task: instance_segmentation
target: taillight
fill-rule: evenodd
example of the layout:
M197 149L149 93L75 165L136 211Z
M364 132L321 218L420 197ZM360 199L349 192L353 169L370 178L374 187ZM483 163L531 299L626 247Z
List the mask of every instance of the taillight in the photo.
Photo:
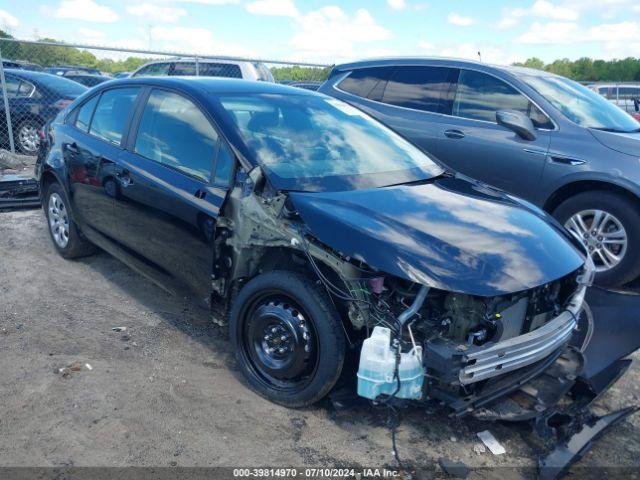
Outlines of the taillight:
M52 108L53 107L61 110L67 106L73 101L69 99L61 99L52 104Z

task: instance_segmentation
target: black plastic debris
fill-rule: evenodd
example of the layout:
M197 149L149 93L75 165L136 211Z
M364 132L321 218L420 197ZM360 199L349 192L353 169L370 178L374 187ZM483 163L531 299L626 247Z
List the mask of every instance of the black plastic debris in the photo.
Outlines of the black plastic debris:
M38 182L34 178L30 178L22 175L12 174L0 175L0 210L6 209L23 208L31 208L40 206L40 198Z
M439 465L447 475L452 477L459 478L465 478L469 475L470 469L462 462L458 461L454 461L445 457L440 457L438 460Z

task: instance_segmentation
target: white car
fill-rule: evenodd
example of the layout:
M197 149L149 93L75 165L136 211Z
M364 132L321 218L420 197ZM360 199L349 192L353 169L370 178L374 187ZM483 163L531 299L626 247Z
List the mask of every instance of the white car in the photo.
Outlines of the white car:
M635 117L639 114L640 88L640 84L598 84L589 86L590 89L598 93L630 114Z
M264 64L260 62L240 61L221 59L176 58L172 59L151 62L142 66L131 74L130 77L153 76L205 76L248 79L249 80L274 82L274 78L268 67Z

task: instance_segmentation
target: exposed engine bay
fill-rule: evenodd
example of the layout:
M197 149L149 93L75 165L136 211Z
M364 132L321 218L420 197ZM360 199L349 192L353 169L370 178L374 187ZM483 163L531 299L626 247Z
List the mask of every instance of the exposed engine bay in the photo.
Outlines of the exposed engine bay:
M527 421L547 446L547 454L540 457L540 473L545 478L556 478L581 456L595 437L637 410L632 407L598 418L588 410L590 404L624 373L630 361L620 359L638 347L635 337L612 353L597 342L589 355L599 360L587 376L581 377L585 369L585 353L594 330L592 322L583 323L582 306L588 287L592 284L595 268L589 258L583 266L556 279L531 288L489 296L477 295L441 288L392 275L368 265L365 259L346 255L326 245L313 234L286 194L272 191L259 170L255 168L231 193L216 226L213 289L220 299L229 299L249 279L271 269L299 270L313 276L324 288L343 319L345 335L352 347L360 349L357 390L359 395L377 403L388 404L407 400L435 401L447 407L452 416L472 415L484 420ZM605 323L623 322L625 326L633 320L626 311L600 321L600 330ZM631 298L624 307L631 312L639 302Z

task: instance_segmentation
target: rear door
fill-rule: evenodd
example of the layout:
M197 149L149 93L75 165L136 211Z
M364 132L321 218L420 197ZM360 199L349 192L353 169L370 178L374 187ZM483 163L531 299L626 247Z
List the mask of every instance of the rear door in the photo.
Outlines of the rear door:
M461 69L449 115L442 116L443 126L437 149L437 157L455 170L535 202L539 192L538 186L545 164L550 142L550 132L554 127L552 122L535 104L513 87L497 77L478 71ZM537 138L532 141L524 140L511 130L497 124L496 111L508 109L521 111L530 117L536 127Z
M64 138L61 143L66 164L69 172L70 188L75 213L81 222L90 226L112 240L117 238L117 232L114 213L114 200L118 187L116 164L123 151L122 147L129 124L133 107L140 89L135 87L109 89L88 99L76 109L69 119L70 126L69 135Z
M127 147L118 164L119 187L116 197L116 215L120 238L125 245L165 274L189 286L202 301L209 302L213 264L213 235L216 219L229 187L234 161L231 151L214 127L212 121L193 100L178 92L154 88L146 91L144 101L139 105Z

